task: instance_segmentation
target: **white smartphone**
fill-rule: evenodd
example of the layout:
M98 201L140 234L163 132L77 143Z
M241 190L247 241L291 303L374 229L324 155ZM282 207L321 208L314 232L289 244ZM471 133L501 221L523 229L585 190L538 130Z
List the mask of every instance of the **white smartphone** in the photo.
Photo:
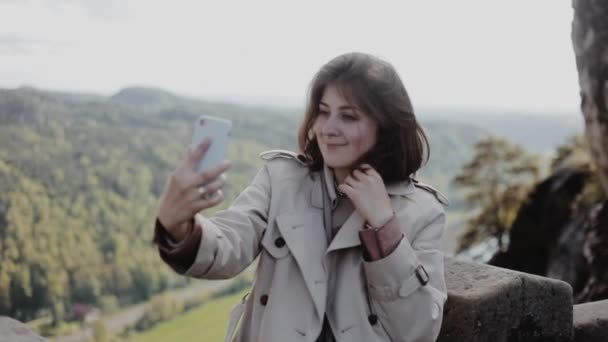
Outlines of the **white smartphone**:
M205 115L203 115L196 121L191 143L191 148L194 149L207 137L211 138L211 145L197 166L196 171L198 172L207 170L212 167L215 166L227 158L229 136L232 125L231 121L221 118Z

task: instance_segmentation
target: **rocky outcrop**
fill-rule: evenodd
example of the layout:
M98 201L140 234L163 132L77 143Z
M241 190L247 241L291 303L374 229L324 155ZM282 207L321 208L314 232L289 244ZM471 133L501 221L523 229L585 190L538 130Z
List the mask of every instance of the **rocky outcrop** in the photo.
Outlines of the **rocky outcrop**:
M490 260L488 264L537 275L545 275L551 262L549 257L555 254L555 249L559 249L558 245L563 232L568 230L569 244L574 240L573 234L583 236L579 231L578 226L571 229L565 229L575 216L572 212L572 204L583 188L585 181L589 176L588 172L569 169L562 169L537 185L522 205L514 222L511 227L509 237L509 245L507 251L500 251ZM583 263L584 259L582 255L582 240L578 246L573 246L575 251L569 252L571 260L576 260L577 264Z
M574 307L574 321L573 325L574 331L574 341L579 342L605 342L608 336L608 300L602 301L576 305Z
M608 208L607 201L591 204L581 200L584 191L589 184L595 181L591 172L586 169L564 168L557 171L536 186L521 207L510 231L508 248L504 251L500 251L489 261L491 265L565 281L572 287L576 304L580 303L608 298Z
M494 342L521 341L533 342L538 341L571 341L573 316L571 287L565 282L481 264L446 258L445 263L448 300L444 309L444 320L438 341L490 341Z
M572 24L572 40L579 77L581 100L581 108L585 121L585 132L591 157L597 167L597 173L605 193L608 195L608 57L608 3L602 0L573 0L572 4L574 11L574 16Z
M24 324L18 321L11 318L2 316L0 319L0 342L36 342L47 341L35 333L28 327Z

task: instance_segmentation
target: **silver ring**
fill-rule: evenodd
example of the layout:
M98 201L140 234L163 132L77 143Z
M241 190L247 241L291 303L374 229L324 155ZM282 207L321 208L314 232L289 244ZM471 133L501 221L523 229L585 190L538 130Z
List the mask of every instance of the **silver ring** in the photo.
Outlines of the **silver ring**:
M202 185L198 187L197 190L200 195L204 197L205 196L207 192L207 188L203 185Z

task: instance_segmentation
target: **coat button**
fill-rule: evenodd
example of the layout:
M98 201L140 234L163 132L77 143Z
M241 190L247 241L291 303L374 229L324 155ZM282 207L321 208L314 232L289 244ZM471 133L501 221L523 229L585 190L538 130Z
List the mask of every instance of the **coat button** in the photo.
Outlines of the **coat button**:
M276 247L281 248L285 245L285 240L281 237L280 237L276 239L274 243Z
M260 301L261 305L266 306L266 305L268 301L268 295L265 294L260 297Z
M378 316L375 314L371 314L368 316L368 320L371 325L376 325L378 320Z

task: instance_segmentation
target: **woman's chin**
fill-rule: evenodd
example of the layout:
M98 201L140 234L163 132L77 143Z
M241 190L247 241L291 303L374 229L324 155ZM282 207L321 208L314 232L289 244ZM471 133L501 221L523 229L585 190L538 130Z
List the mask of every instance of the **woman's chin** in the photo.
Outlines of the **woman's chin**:
M336 159L328 158L324 158L324 161L327 166L333 169L346 168L348 168L349 167L351 163Z

